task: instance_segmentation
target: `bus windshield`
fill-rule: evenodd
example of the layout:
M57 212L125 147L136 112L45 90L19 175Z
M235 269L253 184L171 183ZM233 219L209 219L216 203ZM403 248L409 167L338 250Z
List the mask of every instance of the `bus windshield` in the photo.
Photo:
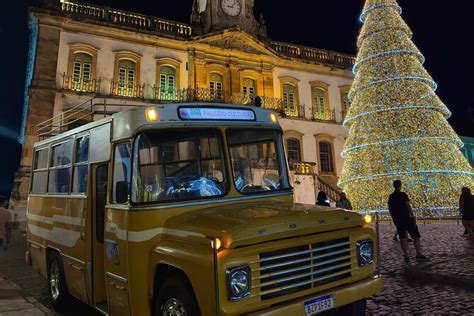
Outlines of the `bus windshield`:
M224 173L224 165L222 157L222 141L219 131L210 129L178 129L176 130L156 130L143 132L138 135L135 141L134 160L134 174L132 188L132 202L138 203L161 202L174 201L217 196L221 196L227 191Z
M281 138L281 133L275 130L261 129L231 129L227 130L227 137L232 163L232 167L234 183L238 191L245 194L257 193L280 190L289 188L287 170L284 163L284 157Z

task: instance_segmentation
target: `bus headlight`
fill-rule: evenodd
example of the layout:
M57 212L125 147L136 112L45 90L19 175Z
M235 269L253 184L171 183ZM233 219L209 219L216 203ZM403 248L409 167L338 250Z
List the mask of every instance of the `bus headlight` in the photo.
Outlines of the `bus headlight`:
M357 244L358 262L359 266L364 267L371 265L373 262L373 255L374 249L373 245L374 245L372 240L364 240L362 241L358 241Z
M228 297L231 301L235 301L247 297L250 293L250 284L251 280L250 275L250 269L247 265L235 268L226 271L227 279Z

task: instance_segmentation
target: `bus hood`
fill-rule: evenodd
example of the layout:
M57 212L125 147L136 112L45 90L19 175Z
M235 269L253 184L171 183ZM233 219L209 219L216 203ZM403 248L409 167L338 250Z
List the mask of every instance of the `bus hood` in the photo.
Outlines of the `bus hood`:
M290 203L274 203L270 202L263 206L262 203L254 203L234 204L208 208L178 216L168 221L167 228L196 233L212 238L219 237L224 248L231 248L279 239L288 238L300 235L305 235L362 226L364 222L363 217L356 213L334 208Z

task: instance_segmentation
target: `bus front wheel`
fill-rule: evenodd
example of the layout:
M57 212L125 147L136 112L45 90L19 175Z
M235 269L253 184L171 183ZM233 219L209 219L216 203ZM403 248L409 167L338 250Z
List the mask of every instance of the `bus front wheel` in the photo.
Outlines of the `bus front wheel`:
M164 280L158 291L157 295L155 296L153 316L160 316L175 315L184 316L199 316L200 314L198 306L194 297L194 294L189 284L181 277L175 275Z
M69 295L67 289L65 278L64 271L61 258L56 252L51 252L48 257L48 293L54 307L57 311L63 310L69 301Z

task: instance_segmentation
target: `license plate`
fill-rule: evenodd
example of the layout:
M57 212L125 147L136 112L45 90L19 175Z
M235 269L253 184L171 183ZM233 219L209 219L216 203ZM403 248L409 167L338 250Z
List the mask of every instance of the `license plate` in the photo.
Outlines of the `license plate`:
M334 300L333 295L328 295L313 299L309 301L304 302L304 304L305 316L310 316L323 311L328 310L334 307Z

